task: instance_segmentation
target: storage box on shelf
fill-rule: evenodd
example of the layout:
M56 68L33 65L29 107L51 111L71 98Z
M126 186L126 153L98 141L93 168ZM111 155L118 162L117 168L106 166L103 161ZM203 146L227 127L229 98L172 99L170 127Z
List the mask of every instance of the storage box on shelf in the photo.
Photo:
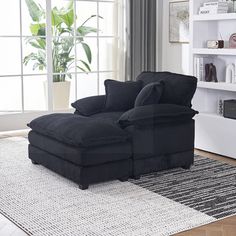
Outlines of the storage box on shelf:
M219 83L200 81L198 83L198 88L193 101L193 107L201 113L196 118L196 133L195 146L200 149L216 153L234 158L236 158L236 147L235 143L236 137L236 120L225 118L219 112L219 103L221 100L236 99L236 84L232 83L226 83L226 66L232 63L236 63L236 49L228 48L229 47L228 43L225 44L225 48L221 49L208 49L206 44L207 40L217 40L222 39L227 43L232 33L236 33L236 13L212 14L198 15L199 9L203 4L205 2L211 2L206 0L190 0L190 70L193 75L194 73L194 62L196 57L208 57L209 61L215 65L216 64Z

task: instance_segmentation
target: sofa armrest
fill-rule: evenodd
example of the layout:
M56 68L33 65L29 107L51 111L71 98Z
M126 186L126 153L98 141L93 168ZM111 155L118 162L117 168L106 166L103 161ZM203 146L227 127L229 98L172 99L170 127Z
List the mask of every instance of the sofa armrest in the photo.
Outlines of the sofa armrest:
M76 110L75 114L77 114L85 116L90 116L97 113L101 112L104 108L106 97L105 95L101 95L99 96L94 96L88 97L78 100L71 104L73 108L77 109Z
M179 122L188 121L192 119L198 112L188 107L179 105L169 104L157 104L153 105L148 105L144 106L136 107L124 113L120 118L118 122L124 128L131 125L143 126L157 124L162 123L168 123Z

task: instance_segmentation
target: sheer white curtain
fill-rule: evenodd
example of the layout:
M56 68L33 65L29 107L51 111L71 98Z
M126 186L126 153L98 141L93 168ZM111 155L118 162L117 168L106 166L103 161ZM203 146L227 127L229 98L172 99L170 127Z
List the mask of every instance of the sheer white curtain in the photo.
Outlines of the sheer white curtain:
M127 46L127 40L126 33L127 29L126 14L126 0L116 0L116 10L114 13L114 19L116 19L115 25L117 34L117 47L114 47L115 53L113 54L114 56L113 60L117 62L115 64L116 66L115 72L117 70L116 79L120 81L124 81L126 80L125 75L126 58Z

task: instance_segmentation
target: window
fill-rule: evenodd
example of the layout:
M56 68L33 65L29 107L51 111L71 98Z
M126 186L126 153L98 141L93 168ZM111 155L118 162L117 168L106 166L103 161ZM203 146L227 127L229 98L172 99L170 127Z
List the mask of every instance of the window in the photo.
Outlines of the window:
M0 110L0 114L21 113L36 111L44 111L56 109L55 104L53 100L60 98L56 96L52 81L70 81L70 102L83 97L93 95L105 93L103 84L105 79L119 79L119 75L122 69L122 65L119 60L121 53L124 49L122 36L123 20L122 14L123 0L20 0L16 2L15 0L9 0L0 2Z

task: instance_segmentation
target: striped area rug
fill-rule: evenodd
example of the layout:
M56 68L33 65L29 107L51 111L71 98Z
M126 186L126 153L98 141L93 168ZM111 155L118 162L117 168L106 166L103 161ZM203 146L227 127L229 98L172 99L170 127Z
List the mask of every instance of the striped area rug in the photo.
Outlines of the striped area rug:
M207 158L199 156L195 156L195 163L191 170L176 169L153 173L144 176L139 180L131 180L132 183L153 192L179 203L182 204L213 217L219 219L236 214L236 167Z
M199 156L195 156L195 165L189 170L177 169L159 172L143 176L140 180L131 180L127 182L114 181L93 185L87 191L81 191L76 184L40 166L32 165L28 159L27 150L28 141L23 138L9 138L0 140L0 212L11 220L30 235L41 236L147 236L167 236L213 222L236 213L235 201L236 197L236 168L222 163Z

